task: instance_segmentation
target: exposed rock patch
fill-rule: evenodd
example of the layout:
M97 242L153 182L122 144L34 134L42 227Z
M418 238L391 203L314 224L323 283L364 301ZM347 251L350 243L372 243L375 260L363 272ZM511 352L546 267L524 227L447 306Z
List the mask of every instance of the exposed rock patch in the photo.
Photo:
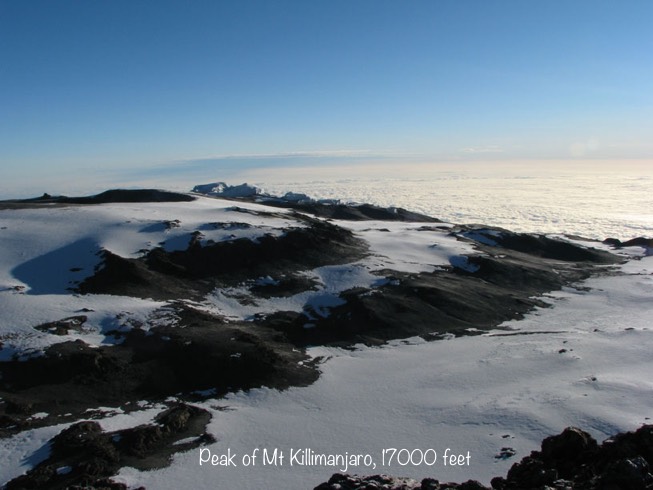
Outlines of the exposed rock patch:
M279 279L275 279L268 276L255 282L255 284L250 288L250 292L259 297L265 298L278 297L285 297L300 293L304 291L313 290L317 290L317 281L313 278L298 274L283 274Z
M544 235L511 232L505 229L474 225L458 225L452 228L451 232L460 238L476 242L484 250L491 254L492 248L497 247L523 253L530 256L562 261L572 262L614 263L615 259L613 255L596 249L582 247L565 241L550 238Z
M108 190L96 195L80 197L56 196L52 196L46 193L39 197L35 198L0 201L0 208L11 207L26 207L30 205L59 204L84 204L123 203L168 202L177 202L192 201L196 198L188 194L167 191L155 189L137 189L133 190L119 189Z
M645 255L650 256L653 252L653 238L637 237L636 238L628 240L624 242L618 239L614 238L609 238L604 240L603 243L610 245L617 249L620 249L626 247L642 247L645 251Z
M270 206L294 209L301 212L309 213L318 217L331 219L359 221L370 220L397 221L422 222L436 223L442 220L396 207L385 208L368 204L352 205L354 204L324 204L317 202L295 202L283 200L270 199L256 200Z
M84 315L75 316L69 317L56 321L48 322L35 326L35 329L55 335L68 335L71 330L80 332L84 324L88 319L88 317Z
M650 471L653 464L653 425L645 425L634 432L622 433L606 440L600 445L587 433L578 428L568 427L561 434L544 439L540 451L535 451L511 467L506 477L494 477L490 485L496 490L564 489L603 490L643 490L653 488L653 476ZM329 481L318 485L314 490L364 490L373 489L396 490L491 490L473 479L463 483L442 483L432 478L426 478L421 481L384 475L377 475L365 477L334 474Z
M614 238L607 238L602 242L618 248L626 247L637 246L649 248L653 248L653 239L649 238L642 237L638 237L622 242L621 240Z
M536 298L543 293L559 289L564 285L584 279L597 270L592 265L616 263L619 259L614 255L596 250L583 249L543 237L531 241L531 236L505 232L506 247L476 243L476 248L485 254L467 256L468 269L458 267L442 268L430 273L411 274L385 270L389 281L373 290L362 288L345 291L340 296L346 304L332 308L330 315L324 318L295 317L291 322L274 322L293 342L303 345L330 343L345 345L359 342L377 344L388 340L419 335L428 338L442 333L469 334L469 329L485 330L495 327L505 321L521 317L535 307L549 306ZM305 323L310 321L314 328L304 329Z
M437 480L432 478L426 478L420 481L409 478L405 478L386 475L376 475L365 477L361 477L356 475L338 474L334 474L328 481L317 486L313 490L455 490L487 490L487 488L473 479L461 484L453 483L441 483Z
M192 240L186 250L168 252L162 248L153 249L138 259L122 258L108 251L102 251L102 263L93 275L78 285L81 293L105 293L164 299L197 298L218 286L238 284L252 278L264 276L284 276L295 272L326 265L347 263L363 257L368 246L350 231L327 222L304 216L297 218L306 223L307 227L290 228L283 236L264 235L254 240L244 238L203 245L199 240Z
M55 421L57 416L65 413L82 414L86 409L101 406L120 406L129 401L148 399L163 399L171 395L189 396L196 390L210 390L216 396L232 391L263 386L282 388L312 383L318 376L316 369L303 352L297 350L272 329L252 326L247 324L227 323L211 314L180 306L176 312L179 317L179 325L155 327L146 332L136 329L120 334L122 342L114 346L91 347L81 340L58 343L48 348L43 356L23 361L0 362L0 436L22 429ZM35 421L29 415L46 412L49 416Z
M203 431L210 419L209 413L202 409L185 404L179 404L164 411L157 416L154 423L114 432L104 432L98 423L93 421L78 422L65 429L52 439L50 456L25 474L8 482L4 488L11 490L35 488L47 488L53 490L72 488L83 488L126 489L125 485L113 482L109 479L123 466L130 466L143 470L151 469L167 466L174 452L190 450L215 439ZM190 438L188 442L176 443Z

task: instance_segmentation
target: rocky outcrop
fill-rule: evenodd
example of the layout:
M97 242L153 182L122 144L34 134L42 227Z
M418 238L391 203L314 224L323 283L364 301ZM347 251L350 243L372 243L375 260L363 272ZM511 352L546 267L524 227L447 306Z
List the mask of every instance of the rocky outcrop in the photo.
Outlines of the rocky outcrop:
M187 404L179 404L157 415L154 424L147 424L128 429L105 433L96 421L78 422L65 429L51 440L49 457L27 473L8 482L4 488L8 490L45 488L53 490L74 488L124 490L126 485L111 481L110 477L116 474L121 467L127 465L143 470L167 466L172 455L179 451L187 451L206 443L215 442L214 438L203 431L211 416L207 411Z
M322 218L357 221L368 220L399 221L436 223L441 222L441 220L401 208L395 207L386 208L368 204L362 204L324 203L313 201L308 202L304 201L300 202L282 199L260 199L256 200L270 206L294 209L301 212L309 213Z
M567 428L559 435L546 438L542 443L540 451L535 451L511 467L505 478L499 477L492 480L492 488L499 490L540 488L546 486L556 488L607 489L635 490L653 488L653 476L650 472L653 461L653 425L643 425L638 431L619 434L607 440L601 446L587 433L577 428Z
M94 274L79 285L79 291L83 293L102 293L161 299L199 298L218 286L239 284L247 279L268 276L280 276L320 266L347 263L364 257L368 245L349 230L324 221L299 214L295 219L307 226L290 228L282 236L264 235L254 240L243 238L202 245L198 240L192 240L186 250L168 252L162 248L156 248L137 259L124 258L107 251L102 252L103 261Z
M329 343L344 345L355 343L377 344L392 339L421 336L431 340L443 334L466 335L495 327L505 321L521 317L534 308L548 305L537 298L544 293L584 279L596 270L595 265L615 263L620 260L617 256L603 251L583 248L546 237L514 233L503 230L491 245L478 238L478 230L471 227L458 227L451 232L461 240L471 240L480 254L465 257L466 267L452 266L418 274L384 271L388 282L372 290L364 288L351 289L340 294L344 304L332 308L329 316L308 318L304 315L294 316L294 321L274 322L274 326L299 345L311 345ZM467 237L471 231L475 232L475 240ZM311 322L312 328L304 329L305 322ZM287 312L277 315L288 320Z
M621 249L627 247L642 247L645 251L645 255L649 256L653 254L653 239L644 237L638 237L631 239L624 242L618 239L614 238L607 238L602 242L613 247L617 249Z
M366 477L354 476L339 474L334 474L328 481L317 486L314 490L455 490L487 490L487 488L473 479L461 484L453 483L441 483L437 480L432 478L426 478L420 481L409 478L404 478L385 475L375 475Z
M3 201L0 204L10 203L27 205L32 204L87 204L153 202L175 202L194 201L194 197L184 193L179 193L155 189L111 189L96 195L79 197L57 196L52 196L44 192L42 197L21 200Z
M146 332L139 327L123 332L112 332L118 345L92 347L81 340L62 342L49 347L42 356L26 360L16 360L0 363L0 437L26 428L62 421L57 417L66 414L83 415L87 409L102 406L122 406L126 403L146 399L162 400L173 394L193 400L194 392L209 390L212 396L220 396L230 391L265 386L280 388L309 384L317 379L318 372L305 354L283 340L272 328L254 328L246 324L228 323L213 315L181 305L176 311L178 319L177 325L155 327ZM47 417L34 419L30 416L35 413L48 413Z
M644 490L653 488L653 476L650 471L653 464L653 425L645 425L634 432L622 433L608 439L600 445L589 434L578 428L569 427L560 434L543 439L540 451L535 451L512 466L505 477L494 477L491 482L491 488L498 490L564 490L571 489L594 490ZM432 478L425 478L420 482L411 479L380 475L365 477L334 474L330 480L317 486L314 490L368 490L373 489L396 490L490 490L473 479L463 483L442 483Z

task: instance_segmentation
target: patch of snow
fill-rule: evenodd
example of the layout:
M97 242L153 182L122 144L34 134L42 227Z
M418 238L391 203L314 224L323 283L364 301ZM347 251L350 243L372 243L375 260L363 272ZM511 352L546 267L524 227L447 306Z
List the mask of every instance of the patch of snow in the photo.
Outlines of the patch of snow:
M140 425L153 423L156 416L162 411L166 409L166 406L162 404L155 404L151 405L146 405L147 408L141 410L123 411L117 408L104 408L105 414L101 417L93 420L99 423L103 430L107 432L112 432L136 427Z
M489 246L498 246L498 243L490 237L500 237L501 233L496 230L484 229L478 229L476 230L468 231L461 234L464 237Z
M254 284L258 286L273 285L278 285L280 281L274 279L269 276L265 276L267 277L261 277L256 280Z
M378 271L386 269L410 273L431 272L440 267L450 265L450 257L461 255L468 255L479 254L471 242L460 241L447 230L433 229L424 229L423 223L390 222L380 221L361 221L357 222L333 221L338 225L352 230L370 245L370 256L359 262L367 267L372 271Z
M189 437L187 438L181 439L173 443L173 445L179 445L188 444L193 442L197 440L197 437Z
M67 423L24 431L9 437L2 439L0 445L0 487L9 481L25 473L49 457L51 453L49 440L60 432L72 424Z
M468 256L453 256L449 258L449 260L451 265L456 268L472 273L477 272L480 268L480 266L476 264L470 262Z
M324 318L329 317L331 308L334 308L346 304L346 302L341 298L333 294L327 293L323 294L316 294L312 295L304 306L304 310L309 319L315 319L313 312L319 317Z
M228 185L223 182L218 182L214 183L197 185L192 189L192 192L213 196L234 198L245 197L251 197L261 193L260 189L254 186L251 186L246 183L233 186Z
M207 298L204 307L228 318L240 320L245 320L255 316L269 314L278 311L290 311L314 313L322 317L328 316L330 308L344 304L343 300L337 296L342 292L357 287L371 287L379 281L379 277L371 273L365 265L361 263L349 264L319 267L310 271L306 271L305 275L318 283L316 290L307 290L291 296L264 298L251 295L248 284L240 287L215 289Z
M93 346L115 343L115 339L107 334L113 330L124 331L137 325L147 329L151 325L174 322L171 312L165 309L166 303L129 297L108 295L4 295L0 291L0 307L3 313L0 317L0 340L3 344L0 350L0 361L10 361L14 356L27 355L39 355L44 349L56 343L80 339ZM51 321L78 315L83 315L88 317L81 330L70 330L67 335L55 335L37 330L32 327Z
M307 195L302 193L288 192L287 193L283 195L281 199L285 201L294 202L312 202L313 200Z

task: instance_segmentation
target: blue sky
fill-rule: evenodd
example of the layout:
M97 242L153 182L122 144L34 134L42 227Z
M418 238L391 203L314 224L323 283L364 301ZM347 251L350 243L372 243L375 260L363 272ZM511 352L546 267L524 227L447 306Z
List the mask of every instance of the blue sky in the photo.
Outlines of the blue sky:
M154 168L211 162L217 174L221 165L268 166L298 160L327 164L362 159L420 160L425 161L551 159L647 159L653 154L653 1L550 0L545 2L465 0L395 1L336 0L322 1L72 1L0 0L0 179L18 185L24 180L46 180L67 173L92 175L122 169Z

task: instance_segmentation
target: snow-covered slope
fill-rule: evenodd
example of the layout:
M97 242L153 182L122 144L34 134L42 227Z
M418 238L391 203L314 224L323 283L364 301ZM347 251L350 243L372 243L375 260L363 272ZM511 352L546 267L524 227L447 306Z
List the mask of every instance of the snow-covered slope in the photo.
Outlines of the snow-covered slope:
M516 234L496 228L458 226L381 209L389 220L366 219L380 209L339 208L349 219L315 218L306 209L197 196L194 201L76 205L43 203L0 209L0 412L1 485L48 459L48 440L75 421L94 417L107 432L144 424L180 398L212 414L203 446L175 456L171 467L145 473L125 466L114 480L149 488L256 488L310 488L343 467L289 464L222 467L199 463L200 455L275 450L287 455L301 447L328 454L370 454L377 466L351 465L346 470L359 473L388 473L453 480L482 479L506 472L513 452L520 457L536 447L542 437L578 424L599 437L644 423L653 390L647 375L653 367L647 351L653 294L652 266L642 247L621 248L618 256L605 244ZM469 466L382 465L380 452L387 447L455 452L472 454ZM592 273L602 275L578 284ZM614 269L625 257L633 260Z
M16 353L31 352L52 343L81 338L94 345L108 341L102 334L121 326L120 317L129 317L147 325L160 315L156 312L165 306L165 302L121 296L99 294L78 296L71 291L101 265L100 251L105 250L124 258L137 258L158 247L170 252L186 249L197 232L203 244L229 241L244 238L255 241L262 236L282 236L288 229L306 227L305 223L295 217L291 210L275 209L249 202L233 202L200 197L192 202L156 203L112 203L94 206L51 207L4 210L0 212L0 310L0 329L3 333L3 347L0 358L6 360ZM369 256L344 265L325 266L303 271L315 284L314 288L290 296L262 298L257 303L234 300L252 284L219 289L207 297L207 308L229 317L244 319L256 314L281 310L302 311L307 304L318 308L339 303L337 294L355 287L372 288L384 282L383 270L417 273L456 263L458 256L478 253L471 244L447 233L450 225L425 230L420 223L364 221L353 222L335 221L337 225L350 229L369 244ZM81 311L89 317L82 331L63 336L54 336L36 331L32 327L56 319L78 315Z
M281 236L287 228L305 226L282 210L275 216L261 216L254 213L270 210L262 205L246 203L237 204L208 198L200 198L192 202L156 203L112 203L100 205L12 209L0 211L0 325L3 347L0 351L0 359L6 360L16 353L31 352L56 342L80 338L94 345L107 341L103 333L121 327L121 316L150 326L159 317L156 312L165 306L164 302L123 296L107 295L75 295L72 290L101 264L100 250L107 250L124 258L136 258L157 247L170 251L188 248L194 232L200 232L203 243L228 241L240 238L254 240L265 235ZM32 329L36 325L81 313L89 317L83 331L63 336L54 336Z
M389 473L420 479L429 476L445 481L462 481L472 477L488 484L492 476L503 475L514 462L539 447L541 439L572 425L583 427L599 440L650 421L653 365L649 347L653 341L653 261L648 257L623 268L624 275L591 279L574 288L546 296L555 307L536 311L523 320L505 324L512 330L437 342L409 339L379 348L360 347L354 351L320 347L309 350L312 356L326 356L320 379L311 386L281 392L265 388L231 395L219 403L221 409L210 408L215 402L204 402L215 415L209 428L219 441L208 448L216 455L229 450L241 456L256 450L279 448L289 456L291 449L310 448L319 453L360 453L373 455L378 467L354 466L346 470L358 474ZM130 485L166 489L189 483L195 488L233 487L307 489L339 471L340 467L292 466L266 466L225 468L199 463L199 451L177 455L171 467L155 472L138 472L125 467L116 480ZM381 466L381 451L388 448L435 449L439 458L435 465L401 465ZM471 452L469 466L444 466L441 458L448 447L457 454ZM514 449L514 456L501 458L502 448Z

